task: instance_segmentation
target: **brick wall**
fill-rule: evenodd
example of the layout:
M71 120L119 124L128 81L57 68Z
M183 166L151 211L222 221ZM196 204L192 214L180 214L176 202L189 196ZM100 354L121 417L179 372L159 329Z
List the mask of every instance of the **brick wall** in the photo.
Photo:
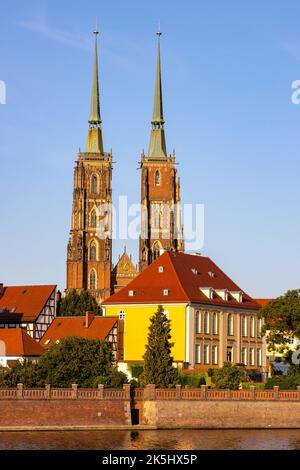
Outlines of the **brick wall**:
M300 428L300 402L266 401L230 401L224 400L220 401L202 400L154 400L152 401L144 401L142 409L143 424L152 425L162 428L196 428L200 429L233 428L276 428L280 429L289 428Z
M36 400L32 399L28 400L24 399L20 400L2 400L0 402L0 427L17 427L21 426L28 427L61 426L93 426L126 425L131 424L130 413L130 402L126 400L61 400Z

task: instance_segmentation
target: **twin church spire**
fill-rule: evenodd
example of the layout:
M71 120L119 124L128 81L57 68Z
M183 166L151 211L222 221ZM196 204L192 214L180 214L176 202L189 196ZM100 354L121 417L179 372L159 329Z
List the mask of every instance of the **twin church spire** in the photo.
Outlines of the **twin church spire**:
M164 127L162 92L161 65L160 48L160 40L161 32L157 32L158 41L157 56L156 74L154 98L153 113L151 123L151 129L149 149L148 154L148 158L152 159L153 158L163 159L167 157L166 145ZM100 107L99 79L98 72L98 49L97 38L99 33L96 29L94 32L95 37L93 77L91 99L91 104L89 120L89 126L87 146L87 153L104 153L103 146L102 129L102 125Z

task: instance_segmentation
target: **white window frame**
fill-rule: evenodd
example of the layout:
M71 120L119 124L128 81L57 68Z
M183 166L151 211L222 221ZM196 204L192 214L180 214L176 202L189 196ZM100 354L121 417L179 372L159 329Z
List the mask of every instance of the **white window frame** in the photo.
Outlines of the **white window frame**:
M205 365L206 365L210 364L209 349L209 344L204 344L203 349L203 361Z
M210 314L207 310L205 313L204 311L204 325L203 330L204 328L204 334L208 334L209 336L210 332ZM206 321L207 318L207 323Z
M218 363L218 346L215 344L213 344L212 347L212 363L213 365L217 365Z
M195 364L201 364L201 344L197 343L195 345Z

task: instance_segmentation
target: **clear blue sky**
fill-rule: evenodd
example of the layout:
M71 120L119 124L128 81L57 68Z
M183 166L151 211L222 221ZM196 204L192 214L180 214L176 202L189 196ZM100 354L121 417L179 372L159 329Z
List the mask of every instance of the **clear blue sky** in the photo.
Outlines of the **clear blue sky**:
M183 202L205 203L205 243L201 253L209 256L249 294L262 297L276 296L291 288L300 287L300 204L299 165L300 107L291 103L291 82L300 78L300 5L298 1L191 1L99 1L16 0L1 4L0 51L0 80L6 81L7 91L6 105L0 105L0 167L1 181L0 280L6 284L57 283L62 290L65 286L65 263L72 202L73 168L79 147L84 148L86 143L92 71L93 39L91 34L97 18L101 32L99 51L104 145L114 153L113 193L115 201L119 194L129 194L132 201L139 201L140 184L137 166L142 148L148 149L156 54L156 30L159 19L162 31L162 65L167 144L169 153L175 146L181 180ZM137 242L130 241L126 245L137 261ZM114 259L123 247L124 241L114 243Z

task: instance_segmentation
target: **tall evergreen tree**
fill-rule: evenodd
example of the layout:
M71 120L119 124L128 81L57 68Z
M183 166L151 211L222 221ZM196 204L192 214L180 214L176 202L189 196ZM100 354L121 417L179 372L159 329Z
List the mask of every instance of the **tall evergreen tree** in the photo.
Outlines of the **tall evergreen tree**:
M157 312L151 317L148 338L148 342L144 356L144 369L143 373L140 377L140 381L142 385L153 384L160 388L171 388L179 383L178 371L173 365L173 358L171 354L171 349L175 343L170 343L171 335L171 330L170 321L165 314L162 306L158 306Z
M88 290L84 290L79 293L73 288L66 296L62 298L62 300L58 310L58 316L83 316L87 311L91 311L96 315L101 315L101 307L97 303L95 299Z

